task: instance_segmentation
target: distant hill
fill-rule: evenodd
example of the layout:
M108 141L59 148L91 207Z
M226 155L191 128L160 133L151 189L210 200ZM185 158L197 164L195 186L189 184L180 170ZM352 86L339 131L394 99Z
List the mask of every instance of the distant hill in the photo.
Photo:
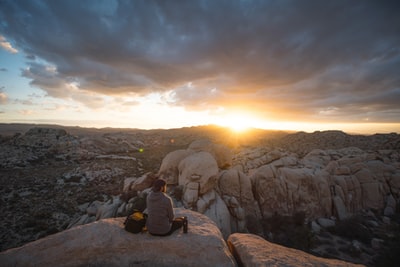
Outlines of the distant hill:
M395 133L367 135L353 135L347 134L341 131L335 131L318 131L311 133L299 132L283 136L277 143L277 145L291 151L304 155L314 149L337 149L349 147L357 147L366 151L386 149L400 149L400 135Z
M0 135L5 136L11 136L18 133L23 134L33 127L41 127L57 129L65 129L69 134L79 136L88 136L121 133L140 136L146 139L158 139L163 144L167 144L173 141L175 145L180 145L185 146L195 140L206 138L214 142L224 144L232 148L265 146L274 147L281 147L293 152L303 155L314 149L335 149L347 147L357 147L364 150L393 149L400 149L400 135L396 133L385 133L370 135L362 135L350 134L340 131L335 130L325 131L316 131L312 133L274 130L250 129L243 133L235 133L228 128L214 125L197 126L189 127L166 129L154 129L148 130L132 128L90 128L75 126L68 126L45 124L36 124L0 123Z
M65 129L69 134L79 136L86 136L120 133L146 136L150 138L153 138L157 136L168 141L172 139L176 142L182 142L186 145L194 140L202 138L207 138L215 142L226 144L231 147L239 146L257 146L260 142L264 144L266 141L275 140L283 137L291 132L286 131L272 130L254 129L250 129L243 133L235 133L228 128L214 125L197 126L189 127L166 129L153 129L149 130L132 128L113 128L109 127L105 128L90 128L75 126L68 126L45 124L22 124L14 123L8 124L4 123L0 123L0 135L5 136L11 136L18 133L23 134L29 130L36 127L59 129Z

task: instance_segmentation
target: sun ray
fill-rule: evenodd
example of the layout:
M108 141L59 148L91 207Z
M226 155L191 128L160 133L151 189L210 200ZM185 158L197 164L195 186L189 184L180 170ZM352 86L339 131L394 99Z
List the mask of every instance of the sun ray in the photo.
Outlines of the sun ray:
M239 113L233 113L235 114L231 114L221 117L217 124L221 126L230 128L233 131L237 133L242 133L250 129L251 128L256 128L259 126L260 122L248 115Z

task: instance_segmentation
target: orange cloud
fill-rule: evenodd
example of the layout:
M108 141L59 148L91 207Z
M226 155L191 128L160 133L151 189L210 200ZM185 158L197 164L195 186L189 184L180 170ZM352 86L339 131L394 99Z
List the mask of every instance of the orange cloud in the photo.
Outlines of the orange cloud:
M14 48L11 44L12 43L7 42L4 36L0 35L0 47L1 47L5 50L9 52L14 54L19 52L18 51L18 50Z

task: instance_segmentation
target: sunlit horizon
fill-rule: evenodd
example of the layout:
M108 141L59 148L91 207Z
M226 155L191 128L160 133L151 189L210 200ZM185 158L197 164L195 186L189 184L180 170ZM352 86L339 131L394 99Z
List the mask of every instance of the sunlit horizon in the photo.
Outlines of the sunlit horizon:
M358 134L362 135L383 134L395 133L400 134L399 127L397 124L383 123L362 123L358 124L350 123L332 123L328 124L297 122L264 122L258 121L258 124L244 123L246 124L232 124L232 120L228 122L223 122L223 120L218 120L207 123L192 124L188 123L184 124L179 124L168 126L156 126L134 125L129 123L105 121L88 121L66 120L18 120L4 121L3 119L0 123L9 124L55 125L69 127L93 128L102 129L106 128L123 129L160 130L176 129L190 127L213 126L217 126L230 129L237 134L244 134L248 131L254 129L293 132L305 132L310 133L320 131L342 131L348 134Z
M328 2L288 1L187 1L184 6L171 0L161 4L157 1L83 1L78 4L73 1L36 0L31 6L20 0L2 0L0 12L0 123L28 123L103 128L168 129L206 125L219 125L230 128L238 134L249 128L272 130L312 132L316 131L337 130L353 134L400 133L400 40L397 26L399 21L397 3L384 1L350 1L340 0Z

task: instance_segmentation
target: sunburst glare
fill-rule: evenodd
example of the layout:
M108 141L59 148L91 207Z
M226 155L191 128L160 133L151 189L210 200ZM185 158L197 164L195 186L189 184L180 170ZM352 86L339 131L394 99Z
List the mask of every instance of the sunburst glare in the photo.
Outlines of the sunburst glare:
M262 123L258 120L246 114L234 113L236 114L231 114L223 117L218 121L216 123L221 126L230 128L233 131L238 133L242 133L251 128L260 128L261 124Z

